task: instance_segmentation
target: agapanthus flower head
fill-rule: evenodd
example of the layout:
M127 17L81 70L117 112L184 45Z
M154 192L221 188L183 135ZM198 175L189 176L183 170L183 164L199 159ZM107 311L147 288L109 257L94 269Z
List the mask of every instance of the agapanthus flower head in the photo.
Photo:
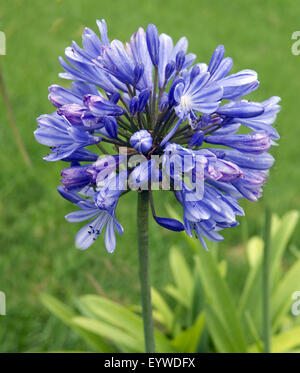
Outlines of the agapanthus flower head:
M116 245L116 232L123 235L123 229L116 217L116 209L120 198L131 189L137 192L149 190L153 219L162 227L175 231L185 230L188 235L198 237L206 248L205 238L214 241L222 240L220 230L238 225L237 216L245 214L237 202L244 197L255 202L262 194L262 188L275 159L267 152L280 136L273 125L280 108L280 97L274 96L262 102L253 102L245 97L259 87L256 71L246 69L232 74L233 60L225 55L224 45L217 46L208 64L195 61L196 55L187 52L188 42L184 36L175 44L169 35L159 33L155 25L149 24L146 30L140 27L127 43L116 40L109 41L106 22L97 20L100 36L87 27L82 34L82 48L74 42L65 51L65 59L59 58L64 71L60 76L73 81L70 88L53 85L49 87L49 99L55 107L55 113L39 116L35 138L52 151L44 160L69 162L70 166L64 166L61 175L61 185L58 190L62 196L79 208L65 217L70 222L89 221L77 234L76 243L78 248L85 249L90 246L105 228L105 244L108 251L113 252ZM182 222L166 217L157 217L153 197L153 190L173 193L183 212ZM95 151L97 145L101 154Z

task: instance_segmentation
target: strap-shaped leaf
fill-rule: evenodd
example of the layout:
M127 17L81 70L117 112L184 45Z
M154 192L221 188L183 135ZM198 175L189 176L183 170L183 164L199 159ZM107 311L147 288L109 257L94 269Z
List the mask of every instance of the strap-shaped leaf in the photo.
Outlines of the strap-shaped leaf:
M172 272L177 289L180 294L180 298L185 300L187 306L190 307L192 302L193 289L194 283L191 271L179 249L173 246L170 251L170 263Z
M285 353L290 352L299 353L300 341L300 326L296 326L296 327L290 329L286 331L276 335L272 337L271 343L272 353ZM256 345L253 345L248 348L248 352L250 352L254 353L259 352Z
M276 282L276 275L278 276L280 273L279 268L280 270L281 261L284 253L286 249L292 234L295 228L299 218L299 211L290 211L284 215L281 219L280 224L275 231L272 232L271 247L271 281L272 289L274 289Z
M117 346L121 346L125 347L127 352L144 352L144 347L143 343L139 340L133 337L133 336L117 327L111 325L103 321L88 318L84 317L76 317L71 320L75 325L85 330L96 334L111 341Z
M144 349L143 323L141 317L136 314L125 307L104 297L93 295L88 295L81 297L81 301L91 310L103 325L112 326L134 339ZM157 351L160 352L175 352L175 351L170 342L157 328L154 332ZM98 333L101 334L98 329Z
M155 311L160 315L160 319L159 321L168 328L168 331L170 331L172 327L174 318L174 315L170 308L162 296L156 289L152 287L151 292L152 300L152 304Z
M203 330L205 323L205 315L203 311L202 313L200 313L193 325L187 329L181 332L173 341L173 346L181 353L193 353L197 352L198 343L199 343Z
M74 311L70 308L63 304L62 302L50 295L43 293L40 297L43 304L47 309L62 321L74 330L79 333L86 342L93 347L96 351L101 352L111 353L117 351L113 347L105 342L102 338L95 334L87 331L76 325L72 321L76 315Z
M287 311L291 309L292 301L293 303L292 296L294 292L299 290L300 284L300 260L298 260L288 271L280 282L274 293L272 297L272 326L275 331L280 325L282 320L285 316Z
M213 311L219 321L221 328L227 336L236 352L241 352L246 351L246 343L237 314L236 310L233 304L233 296L230 292L225 282L222 278L217 264L211 254L212 253L199 249L199 255L195 257L196 265L199 270L199 274L206 296L206 300L210 307ZM207 319L209 319L209 315L207 313ZM209 330L212 325L208 325Z

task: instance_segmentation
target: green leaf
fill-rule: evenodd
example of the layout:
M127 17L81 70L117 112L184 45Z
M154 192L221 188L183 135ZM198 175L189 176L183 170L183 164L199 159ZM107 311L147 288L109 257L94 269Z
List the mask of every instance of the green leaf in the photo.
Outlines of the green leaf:
M70 323L71 319L75 316L75 312L69 307L65 305L60 301L52 296L45 293L41 293L40 298L42 303L49 311L55 315L64 322L66 323Z
M223 260L218 263L218 267L221 277L225 279L225 278L227 274L228 266L226 261L224 260Z
M300 280L300 260L298 260L288 271L280 282L278 286L272 296L272 326L274 331L281 325L281 322L285 316L286 312L291 309L292 301L292 295L295 291L299 290Z
M252 335L253 338L256 343L257 348L258 352L262 353L263 351L263 344L260 338L260 336L258 332L250 314L246 310L246 312L245 316L248 324L249 330Z
M246 247L246 252L248 261L250 268L255 268L260 262L262 257L264 244L263 240L259 237L255 236L248 240Z
M271 342L271 353L275 353L299 352L299 351L295 349L300 347L300 326L297 326L274 336L272 337ZM255 353L259 352L256 345L253 345L248 348L248 352Z
M197 352L197 347L201 337L205 323L205 316L203 311L202 313L200 313L193 325L187 329L183 331L173 340L173 344L176 349L181 353L193 353Z
M230 340L233 347L232 352L242 352L246 351L246 343L236 311L232 301L233 297L228 288L224 279L222 279L218 266L210 252L200 249L197 256L194 258L199 271L199 275L206 295L206 300L217 319L228 340ZM209 331L214 326L210 323L208 323ZM209 314L206 314L208 321L209 319Z
M186 262L183 256L177 248L173 247L170 251L170 262L171 268L177 289L181 295L180 296L181 299L185 299L188 307L191 305L193 292L193 279L191 271Z
M260 312L262 305L262 285L261 281L262 277L262 262L259 255L255 255L255 258L252 258L252 265L248 274L238 307L238 313L243 322L244 327L247 335L249 335L247 322L245 319L245 312L247 311L252 318L258 330L260 330L262 321ZM270 280L271 286L273 293L276 292L276 282L277 284L281 272L280 267L282 257L292 233L295 228L299 215L297 211L290 211L280 219L275 215L272 215L271 237ZM261 245L260 241L255 239L258 246ZM254 245L255 241L251 241L249 245ZM260 251L260 248L255 250Z
M190 318L191 322L195 322L194 321L198 316L200 312L204 310L205 300L205 295L201 281L198 271L197 265L194 265L193 273L194 281L194 289L192 305L190 312Z
M243 328L247 336L248 342L252 342L253 340L252 336L251 329L249 329L249 316L258 329L261 321L261 314L256 311L261 309L261 267L263 250L264 242L260 237L255 236L250 238L246 245L246 252L249 265L249 270L238 305L238 313L239 317L242 321ZM246 314L248 315L248 319L246 318Z
M82 338L98 352L105 352L109 353L116 352L114 348L105 342L103 339L92 333L88 332L77 326L72 322L73 319L76 315L74 311L70 308L63 304L62 302L50 295L44 293L40 295L41 301L46 308L57 317L66 324L74 330L79 334L80 334Z
M223 322L210 304L205 305L205 311L206 319L210 336L213 341L216 351L220 353L228 353L237 352L236 347L232 341L228 332L224 326Z
M107 323L107 327L112 326L121 332L125 332L125 334L131 337L144 349L144 345L143 322L141 318L134 313L123 306L106 298L95 295L86 295L81 297L81 301L100 319ZM157 351L162 352L174 352L170 342L159 330L155 329L154 331ZM98 329L98 334L100 334Z
M274 288L275 284L276 277L280 272L279 270L280 268L282 257L299 218L299 211L290 211L284 215L281 220L280 223L276 223L278 229L271 231L273 232L271 242L271 259L270 257L271 264L271 268L270 272L272 288Z
M160 293L154 288L152 288L151 291L152 303L154 310L156 313L158 317L160 322L168 328L168 331L170 331L173 325L174 315L168 305L165 301Z
M91 332L108 339L118 346L122 346L125 347L127 352L144 352L144 344L133 336L117 327L111 325L105 322L84 317L76 317L72 319L73 324L89 332Z
M189 301L190 300L183 296L185 295L177 288L170 284L169 284L165 287L164 291L176 300L176 301L182 305L187 308L189 308L190 304Z
M261 313L260 311L262 307L262 280L261 263L261 259L260 262L255 266L250 269L247 277L245 283L240 299L239 303L237 308L239 317L242 321L243 327L248 338L251 336L248 323L245 317L246 313L250 314L257 329L260 330L261 320ZM249 342L253 342L252 338Z
M81 302L95 315L99 318L113 325L123 329L133 334L143 342L143 337L142 330L143 326L142 319L134 313L130 311L123 306L115 302L101 296L95 295L85 295L80 298Z
M300 326L292 328L291 329L281 333L281 334L277 335L272 338L272 352L274 353L289 352L293 349L297 347L300 347Z

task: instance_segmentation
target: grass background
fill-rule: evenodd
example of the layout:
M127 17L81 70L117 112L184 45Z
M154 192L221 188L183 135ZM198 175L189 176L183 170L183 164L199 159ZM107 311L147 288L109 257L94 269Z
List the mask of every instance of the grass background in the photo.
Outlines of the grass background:
M38 351L87 349L77 337L42 308L38 296L41 291L49 292L69 302L73 296L95 291L95 281L100 292L126 303L139 301L135 218L136 196L130 192L119 204L118 216L125 229L124 237L119 237L116 253L111 255L106 252L101 239L86 252L75 250L73 240L79 225L66 223L63 217L73 208L57 194L56 189L62 164L46 164L41 158L48 150L34 141L33 132L36 127L35 117L53 110L47 99L49 84L62 83L56 74L61 71L57 58L74 39L79 44L84 25L96 30L95 20L105 18L109 28L109 36L124 41L141 26L146 27L148 23L155 23L160 31L170 34L175 41L184 34L189 40L189 50L196 53L200 61L208 62L215 47L221 43L226 46L226 54L234 58L234 72L248 67L258 72L261 83L259 90L252 95L252 99L263 100L272 95L282 96L282 109L277 122L281 137L280 146L271 151L277 160L265 189L264 198L258 203L242 202L247 214L238 227L224 233L225 240L220 246L221 252L236 263L235 279L242 275L243 261L240 244L244 234L260 233L265 204L270 205L273 211L281 214L292 208L300 208L299 186L300 126L298 113L300 80L299 75L300 58L291 54L291 34L299 28L299 5L297 1L228 0L153 0L149 1L133 0L80 0L43 1L39 0L0 0L0 30L5 32L7 40L7 55L0 60L19 129L33 164L33 171L27 169L17 149L3 104L0 99L0 177L1 181L0 218L0 289L7 294L7 316L0 317L0 352ZM170 278L167 259L169 247L174 244L179 245L189 258L189 253L176 234L167 231L151 223L151 269L152 283L160 289ZM165 201L173 202L168 195L162 192L160 213L164 213ZM299 245L300 238L297 234L294 241Z

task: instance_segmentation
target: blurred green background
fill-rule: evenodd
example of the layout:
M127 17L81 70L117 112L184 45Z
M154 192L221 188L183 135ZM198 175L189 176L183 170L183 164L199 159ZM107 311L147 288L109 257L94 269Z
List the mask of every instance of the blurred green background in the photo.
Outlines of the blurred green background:
M86 349L79 338L48 313L39 302L39 294L42 290L67 301L76 295L97 291L123 303L139 301L135 216L136 194L130 193L119 203L118 216L125 230L124 237L118 237L117 250L113 255L107 254L101 238L86 252L75 250L74 237L80 225L65 223L64 216L73 208L56 193L62 164L45 163L42 158L47 152L46 148L35 142L33 135L36 125L36 116L54 111L47 99L49 85L56 83L65 84L57 76L61 70L57 58L74 39L79 44L84 25L97 30L95 19L106 19L110 37L125 41L141 26L146 27L148 23L155 23L160 32L169 33L175 40L184 35L189 39L189 51L196 53L199 61L207 62L217 44L225 44L226 54L234 59L234 72L248 67L258 72L261 86L250 98L261 101L273 95L282 96L282 110L276 122L281 135L280 146L271 150L276 161L265 189L264 197L257 203L242 202L247 214L240 226L224 233L225 240L219 245L223 255L236 264L236 270L231 276L231 281L237 282L243 271L244 258L242 241L249 235L260 232L266 204L275 212L281 214L291 209L300 209L300 198L299 194L300 176L298 165L300 154L300 125L298 117L300 80L299 75L300 58L291 53L291 34L300 28L299 21L300 9L297 1L227 0L153 0L149 1L127 0L104 1L100 0L62 0L58 1L24 0L0 0L0 30L6 33L6 56L0 56L0 62L18 126L33 165L32 171L27 168L18 150L8 121L8 117L1 98L0 111L1 134L0 139L1 188L0 215L0 288L7 295L7 316L0 316L0 352L41 351ZM151 281L159 290L171 276L167 261L169 247L176 242L190 261L190 253L181 237L151 223ZM164 202L173 200L165 192L161 192ZM300 238L297 234L293 241L299 246ZM160 209L162 215L164 211L165 202Z

